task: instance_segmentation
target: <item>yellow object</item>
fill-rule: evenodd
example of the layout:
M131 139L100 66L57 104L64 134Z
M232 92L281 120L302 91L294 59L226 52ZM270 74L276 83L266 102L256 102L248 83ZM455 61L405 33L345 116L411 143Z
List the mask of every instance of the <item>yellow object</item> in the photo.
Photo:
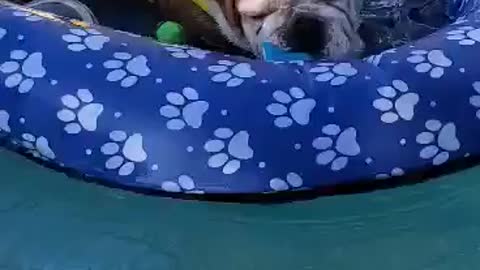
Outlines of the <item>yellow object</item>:
M86 29L87 29L91 26L86 22L73 19L69 21L71 22L70 23L75 26Z
M209 9L206 0L192 0L196 5L200 7L203 11L208 12Z

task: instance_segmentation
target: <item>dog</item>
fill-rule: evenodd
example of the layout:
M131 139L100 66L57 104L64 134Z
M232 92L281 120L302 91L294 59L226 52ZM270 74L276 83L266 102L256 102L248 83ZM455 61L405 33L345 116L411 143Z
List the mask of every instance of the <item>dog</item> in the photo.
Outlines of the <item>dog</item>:
M154 0L164 19L178 22L184 27L188 44L195 46L225 51L244 51L258 57L262 54L262 44L267 41L287 50L309 53L318 57L335 59L350 56L363 50L364 44L358 32L361 21L359 17L359 4L354 0Z
M306 52L315 55L319 58L364 57L395 47L404 45L434 32L444 25L451 23L455 17L450 12L447 0L291 0L106 0L100 1L92 0L80 0L97 17L100 24L142 35L150 35L158 21L167 20L176 21L182 24L186 31L188 45L240 55L259 57L262 51L262 42L269 41L287 50ZM44 7L47 11L66 16L70 16L52 5ZM30 3L30 0L9 0L18 4ZM48 0L60 4L67 4L65 0ZM128 16L137 18L132 20L120 19ZM113 4L118 8L111 10Z

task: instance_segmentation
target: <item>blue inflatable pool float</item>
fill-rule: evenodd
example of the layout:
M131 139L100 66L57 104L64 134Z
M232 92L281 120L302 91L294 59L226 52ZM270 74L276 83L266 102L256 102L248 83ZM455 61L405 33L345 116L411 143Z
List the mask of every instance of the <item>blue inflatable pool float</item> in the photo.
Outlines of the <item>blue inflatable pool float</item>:
M421 40L365 59L348 62L318 62L268 63L191 48L162 46L148 39L100 27L62 21L50 15L5 4L0 7L0 128L6 147L31 156L49 165L104 184L142 191L178 194L234 195L263 195L289 191L309 191L376 181L384 183L403 175L444 165L480 153L480 15L477 1L452 3L457 18L456 22Z

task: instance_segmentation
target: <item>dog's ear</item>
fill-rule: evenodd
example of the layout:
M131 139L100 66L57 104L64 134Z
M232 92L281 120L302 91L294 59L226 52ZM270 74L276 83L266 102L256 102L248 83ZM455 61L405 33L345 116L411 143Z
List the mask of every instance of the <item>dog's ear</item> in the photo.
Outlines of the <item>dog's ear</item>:
M265 16L272 13L281 8L288 5L289 0L237 0L237 8L239 13L246 16L257 17L261 16Z

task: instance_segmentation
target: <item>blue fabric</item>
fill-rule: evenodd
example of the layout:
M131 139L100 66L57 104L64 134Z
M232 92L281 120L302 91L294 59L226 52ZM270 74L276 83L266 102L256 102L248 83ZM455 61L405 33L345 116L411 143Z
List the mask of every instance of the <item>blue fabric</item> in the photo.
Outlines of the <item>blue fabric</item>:
M86 29L26 11L4 6L0 10L0 129L12 148L26 152L39 159L103 181L108 184L173 192L220 194L237 193L264 193L288 190L307 190L374 179L382 181L420 169L436 167L480 152L480 72L477 55L480 51L480 24L474 4L470 3L471 10L462 10L460 20L424 39L365 59L348 62L277 63L273 64L199 50L194 48L162 46L146 39L100 27Z

